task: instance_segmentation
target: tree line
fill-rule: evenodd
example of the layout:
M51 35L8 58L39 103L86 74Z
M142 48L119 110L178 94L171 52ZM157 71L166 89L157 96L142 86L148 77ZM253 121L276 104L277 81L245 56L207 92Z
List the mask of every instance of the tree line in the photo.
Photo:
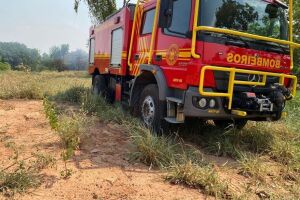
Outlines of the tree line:
M69 44L63 44L59 46L54 46L50 48L49 53L45 53L41 54L38 49L32 49L23 44L15 42L0 42L0 70L7 70L11 69L14 70L31 71L54 70L60 71L69 70L86 70L88 63L88 55L84 50L69 51Z

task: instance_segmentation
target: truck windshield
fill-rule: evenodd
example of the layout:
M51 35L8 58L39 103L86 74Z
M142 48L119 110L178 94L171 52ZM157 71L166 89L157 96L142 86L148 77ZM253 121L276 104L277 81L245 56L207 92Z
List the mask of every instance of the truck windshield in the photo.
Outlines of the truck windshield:
M201 5L199 17L199 22L201 26L208 26L220 28L230 29L248 33L280 39L287 40L288 38L288 25L286 13L286 9L275 5L263 0L201 0Z

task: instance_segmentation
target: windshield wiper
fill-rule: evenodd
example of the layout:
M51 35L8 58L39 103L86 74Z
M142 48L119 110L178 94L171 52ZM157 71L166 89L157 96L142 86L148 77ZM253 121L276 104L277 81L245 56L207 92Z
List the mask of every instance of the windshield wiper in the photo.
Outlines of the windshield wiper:
M231 40L227 40L225 43L225 45L230 45L242 47L249 47L249 46L248 42L241 38L236 36L228 35L223 35L228 39L229 39Z
M254 41L257 43L263 44L267 44L266 49L267 50L278 53L283 53L281 54L287 53L290 51L286 49L287 48L282 46L282 45L272 42L264 41ZM280 48L275 48L278 47ZM270 47L271 46L273 47Z
M230 45L247 48L250 47L250 43L264 44L264 50L267 51L274 52L282 54L285 54L289 52L289 50L287 50L287 48L279 44L272 42L265 41L252 39L244 39L240 37L236 36L219 33L208 32L204 32L205 35L209 35L209 36L227 39L225 42L225 45Z
M241 47L249 47L249 43L245 40L240 37L236 36L230 35L219 33L205 32L206 36L207 35L213 36L221 38L221 37L225 38L224 37L228 40L225 43L225 45L231 45Z

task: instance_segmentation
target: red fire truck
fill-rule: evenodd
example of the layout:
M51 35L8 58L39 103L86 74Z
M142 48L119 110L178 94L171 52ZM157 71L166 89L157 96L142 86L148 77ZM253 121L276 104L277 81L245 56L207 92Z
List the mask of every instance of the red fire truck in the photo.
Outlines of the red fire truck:
M138 0L137 4L128 4L118 11L110 16L101 24L90 29L90 63L89 72L92 76L92 91L96 94L105 96L111 102L118 101L130 107L132 111L140 117L145 124L157 130L164 123L182 123L188 118L195 118L213 120L216 126L224 127L231 123L235 124L237 128L241 128L250 120L258 121L273 120L279 120L284 112L286 101L292 99L296 95L297 77L290 74L293 66L293 51L300 46L293 42L292 23L293 19L292 8L292 0L287 5L277 0Z

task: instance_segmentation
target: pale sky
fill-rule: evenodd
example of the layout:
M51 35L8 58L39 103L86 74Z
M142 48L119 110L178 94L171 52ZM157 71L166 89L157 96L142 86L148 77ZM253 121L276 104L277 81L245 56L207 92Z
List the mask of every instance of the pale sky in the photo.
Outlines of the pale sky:
M91 25L91 21L89 17L87 6L82 2L77 15L73 8L74 0L0 0L0 42L18 42L26 44L30 48L36 48L42 52L48 52L49 48L55 45L65 44L69 44L71 50L82 49L87 51L86 45L88 40L89 28ZM122 7L123 0L117 0L118 7Z

